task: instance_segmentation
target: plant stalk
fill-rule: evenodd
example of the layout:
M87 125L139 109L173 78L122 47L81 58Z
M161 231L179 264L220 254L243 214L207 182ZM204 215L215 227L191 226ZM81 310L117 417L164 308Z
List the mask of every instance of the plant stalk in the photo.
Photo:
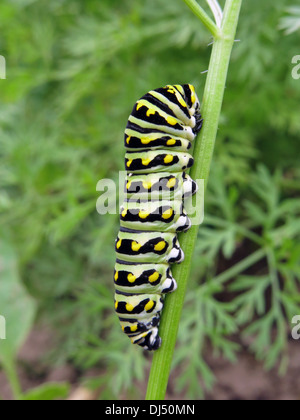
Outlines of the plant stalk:
M17 373L16 366L13 360L11 360L11 361L3 363L2 365L7 378L10 384L11 389L15 400L19 401L22 400L23 396L21 386L19 380L18 374Z
M214 40L201 110L204 121L203 127L195 146L194 153L195 162L190 173L191 177L196 180L203 179L206 187L208 179L223 99L231 53L235 37L242 0L227 0L225 7L221 28ZM166 299L160 327L160 335L163 341L162 347L154 353L146 397L147 400L164 400L166 392L181 314L191 267L199 226L193 225L188 233L180 235L179 240L185 255L185 259L183 263L176 266L172 269L174 277L178 280L178 290ZM200 7L196 2L184 0L190 7L193 2ZM201 16L197 16L202 20Z

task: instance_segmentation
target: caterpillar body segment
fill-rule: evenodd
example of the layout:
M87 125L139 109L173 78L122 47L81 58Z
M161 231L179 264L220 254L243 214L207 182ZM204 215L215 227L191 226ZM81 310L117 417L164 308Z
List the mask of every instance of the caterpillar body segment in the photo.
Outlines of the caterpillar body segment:
M196 193L198 189L196 182L192 180L192 178L184 172L180 172L171 174L167 172L161 173L154 173L138 175L128 174L125 184L125 193L128 201L132 200L137 201L146 201L166 199L177 201L177 200L181 201L186 198Z
M150 147L153 150L170 148L170 150L176 151L180 151L184 152L189 150L192 146L192 142L186 139L176 136L166 135L162 135L162 132L148 133L147 135L143 136L133 130L127 129L125 137L125 147L128 152L132 151L144 150Z
M115 266L114 279L115 287L116 291L132 294L135 293L147 293L151 294L156 293L160 295L174 291L178 287L174 278L173 278L169 264L164 263L134 264L126 264L117 262Z
M120 231L117 238L115 247L116 251L117 259L121 261L130 262L149 263L147 262L162 263L166 262L169 263L179 263L183 261L184 256L179 244L176 234L167 232L144 232L121 230Z
M155 201L148 201L136 202L132 201L124 202L121 208L121 222L120 220L121 227L139 231L157 231L174 232L185 231L189 229L191 225L190 220L183 206L182 200L180 201L174 201L159 200Z
M169 169L171 173L174 172L182 172L188 169L192 166L194 162L193 157L189 153L183 152L179 152L164 150L146 150L142 153L129 152L125 154L125 164L126 170L132 173L142 173L163 172L167 169Z

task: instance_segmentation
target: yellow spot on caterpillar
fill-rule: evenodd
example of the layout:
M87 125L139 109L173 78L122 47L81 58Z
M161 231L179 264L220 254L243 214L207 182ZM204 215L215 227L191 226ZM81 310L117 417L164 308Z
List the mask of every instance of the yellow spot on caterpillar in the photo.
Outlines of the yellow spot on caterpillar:
M147 212L143 210L142 209L139 213L139 218L144 219L145 219L149 216L149 212Z
M130 181L129 180L126 186L127 190L130 189L132 182Z
M156 272L149 276L149 279L148 279L150 283L156 282L157 281L159 277L159 273L157 272Z
M125 327L123 325L121 326L123 333L125 329Z
M129 273L127 277L128 281L128 282L133 283L135 282L136 278L131 272L130 275Z
M138 102L137 103L136 109L137 111L144 105L142 103Z
M156 111L153 109L148 109L147 114L146 112L147 117L150 117L151 115L155 115Z
M154 304L154 301L150 300L145 306L145 311L149 311L153 308Z
M132 332L136 332L138 328L138 326L136 325L132 326L130 328L131 333Z
M149 144L151 141L151 139L149 138L141 138L141 143L144 144Z
M152 184L149 180L149 182L144 181L142 185L143 185L143 188L148 190L151 189L152 185Z
M164 219L168 219L171 218L173 214L173 210L171 208L167 210L162 214L162 218Z
M123 218L127 215L127 209L124 209L121 214Z
M148 166L151 161L151 159L149 158L147 159L142 159L142 165L144 166Z
M142 245L138 243L135 241L133 241L131 245L131 247L134 252L138 252L140 249Z
M168 184L166 184L169 189L173 188L176 184L176 178L172 178L166 183Z
M126 309L128 312L132 312L134 308L135 307L131 304L127 303L126 305Z
M128 136L126 140L126 141L128 145L131 139L131 136Z
M196 96L194 86L190 85L189 86L189 87L192 93L191 96L191 100L193 104L196 102Z
M115 301L115 310L117 310L118 306L118 301Z
M130 160L128 160L127 163L127 167L130 167L132 163L132 159Z
M176 144L176 140L174 139L169 139L166 144L169 146L172 146Z
M173 117L171 116L167 116L166 120L168 124L173 125L173 126L177 124L177 120Z
M176 92L175 91L174 87L170 85L167 85L168 90L167 91L167 92L172 93Z
M122 242L121 238L117 243L116 246L118 250L121 246Z
M167 164L171 163L173 161L174 157L173 155L166 155L164 159L164 163Z
M165 241L161 241L159 242L154 246L154 250L157 251L162 251L165 247L166 243Z
M118 279L118 271L116 271L114 278L115 281L119 280Z

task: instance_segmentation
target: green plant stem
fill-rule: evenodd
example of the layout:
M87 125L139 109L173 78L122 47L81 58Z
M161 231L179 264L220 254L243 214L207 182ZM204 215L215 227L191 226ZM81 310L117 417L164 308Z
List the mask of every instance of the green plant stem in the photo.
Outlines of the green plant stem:
M204 121L204 125L194 150L195 161L190 174L193 179L203 179L206 187L208 179L215 141L228 70L242 0L227 0L225 7L220 34L215 38L203 97L203 101L201 109ZM160 332L163 342L161 349L155 352L150 373L146 400L160 400L164 399L168 382L181 314L189 276L199 226L192 226L188 233L180 235L180 242L185 254L185 259L183 263L174 267L172 271L174 276L178 281L178 290L166 299L160 328ZM192 2L183 0L190 6Z
M220 285L236 276L255 264L257 262L261 260L262 258L266 257L267 253L266 249L262 248L259 249L235 265L224 272L218 275L212 279L212 283L215 285Z
M220 30L217 26L206 13L203 9L197 2L196 0L183 0L192 11L207 28L211 33L213 36L217 38L220 34Z
M22 391L19 379L14 361L10 361L9 363L8 361L2 364L2 365L7 378L10 384L13 395L16 401L17 400L22 400Z

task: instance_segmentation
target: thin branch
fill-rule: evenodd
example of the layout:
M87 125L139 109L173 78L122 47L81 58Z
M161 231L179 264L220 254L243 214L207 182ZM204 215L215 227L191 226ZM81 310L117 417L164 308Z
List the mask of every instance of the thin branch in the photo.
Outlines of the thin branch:
M218 27L221 27L223 17L223 13L222 9L217 0L206 0L215 18L216 23Z
M238 223L230 222L226 220L224 220L214 216L209 215L205 217L205 219L206 223L210 224L210 223L215 225L216 226L226 228L230 227L236 231L249 239L250 239L255 243L263 247L265 246L265 240L254 232Z
M198 4L196 0L183 0L192 11L200 20L202 22L215 38L216 38L220 35L220 31L218 27L213 21L206 13L202 7Z
M257 262L259 261L267 255L267 250L263 248L261 248L253 253L222 273L213 278L211 282L215 285L220 285L229 280L243 272L248 268L252 266Z

